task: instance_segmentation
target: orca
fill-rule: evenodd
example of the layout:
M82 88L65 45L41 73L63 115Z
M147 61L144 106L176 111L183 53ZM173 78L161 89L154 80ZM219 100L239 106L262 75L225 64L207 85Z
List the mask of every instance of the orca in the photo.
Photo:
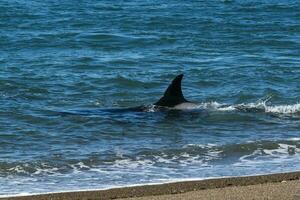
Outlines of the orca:
M102 113L116 113L139 112L146 112L176 110L192 110L197 109L197 104L191 102L187 100L186 99L183 95L181 87L181 83L184 75L180 74L175 77L164 93L164 95L156 102L154 104L137 106L136 107L122 108L109 108L98 110L76 110L60 112L61 115L98 115Z
M159 107L175 109L182 110L189 109L193 109L197 107L197 104L191 102L187 100L186 99L183 95L181 85L182 80L184 75L183 74L179 74L181 75L176 76L166 90L163 96L155 103L152 105Z
M137 106L136 107L122 108L114 108L102 110L102 111L111 112L142 112L157 111L178 110L190 110L197 109L197 104L196 104L185 99L182 92L181 83L184 75L180 74L175 77L164 93L164 95L156 102L154 104Z

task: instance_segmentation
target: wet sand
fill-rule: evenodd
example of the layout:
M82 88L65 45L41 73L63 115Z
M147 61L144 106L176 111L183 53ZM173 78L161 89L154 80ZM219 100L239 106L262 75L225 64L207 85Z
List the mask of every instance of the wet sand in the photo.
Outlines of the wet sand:
M113 199L143 200L153 200L182 199L221 199L239 199L243 200L258 199L283 199L300 200L300 172L293 172L289 173L284 173L267 175L229 178L211 179L207 180L179 182L156 185L148 185L131 187L110 189L106 190L90 191L71 192L37 195L20 197L2 198L8 200L88 200Z
M230 187L201 190L189 192L184 193L180 194L152 196L121 199L124 200L171 200L169 199L176 200L196 200L200 199L207 200L268 200L300 200L300 180L295 181L291 181L275 183L268 183L255 185L243 186L234 186Z

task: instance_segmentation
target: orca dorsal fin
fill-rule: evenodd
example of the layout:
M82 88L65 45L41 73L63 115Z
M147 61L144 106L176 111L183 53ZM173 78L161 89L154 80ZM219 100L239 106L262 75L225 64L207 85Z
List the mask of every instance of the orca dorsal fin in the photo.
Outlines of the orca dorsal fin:
M181 87L181 83L183 76L183 74L180 74L174 78L171 84L170 84L165 92L163 97L158 101L154 104L154 105L166 107L173 107L181 103L188 102L184 97L182 91Z

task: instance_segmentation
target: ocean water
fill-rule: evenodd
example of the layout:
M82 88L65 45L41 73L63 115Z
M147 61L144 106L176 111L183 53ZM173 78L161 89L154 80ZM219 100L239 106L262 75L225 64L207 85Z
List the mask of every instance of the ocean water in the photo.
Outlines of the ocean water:
M0 196L115 187L136 184L161 183L178 180L231 176L239 176L300 170L300 0L215 0L186 1L180 0L162 1L158 0L140 1L107 1L87 0L83 1L33 0L0 0ZM196 109L185 111L154 111L150 105L159 99L172 79L180 73L184 73L183 92L187 99L199 103ZM131 107L148 104L149 109L144 112L120 111L110 110Z

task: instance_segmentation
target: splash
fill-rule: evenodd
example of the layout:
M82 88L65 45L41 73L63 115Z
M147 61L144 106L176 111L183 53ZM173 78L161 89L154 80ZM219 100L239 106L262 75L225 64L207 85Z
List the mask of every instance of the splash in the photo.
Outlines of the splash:
M279 114L300 114L300 103L298 103L290 105L267 105L267 101L270 99L265 99L267 100L260 100L256 102L252 103L245 103L229 105L220 103L215 101L209 102L205 102L198 104L188 105L181 109L175 109L177 110L198 110L219 111L231 111L252 112L261 112ZM153 105L149 105L145 107L144 111L147 112L156 112L161 110L157 107L158 106Z
M214 101L215 102L210 102L202 103L197 106L198 109L205 109L219 111L232 111L253 112L261 112L279 114L300 114L300 103L293 104L289 105L268 105L268 101L272 98L270 97L267 98L253 103L246 103L231 105L222 104Z
M290 105L286 105L270 106L266 106L266 112L274 113L289 114L294 114L299 113L300 115L300 103L296 103L298 104Z

